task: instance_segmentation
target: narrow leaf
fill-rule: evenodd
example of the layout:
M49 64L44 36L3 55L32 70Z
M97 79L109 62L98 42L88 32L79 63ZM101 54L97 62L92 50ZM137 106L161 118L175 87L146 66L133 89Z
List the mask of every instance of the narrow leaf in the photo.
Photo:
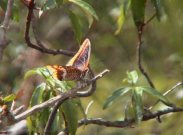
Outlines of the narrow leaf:
M127 11L130 5L131 0L125 0L120 7L120 15L118 16L117 23L117 28L115 32L115 35L118 35L120 32L124 23L125 17L127 13Z
M97 20L98 20L98 17L95 11L91 5L86 2L82 0L68 0L68 1L73 3L77 5L83 9L83 10L91 15Z
M132 87L123 87L121 88L120 88L114 91L110 97L108 97L103 106L103 109L105 109L112 105L115 100L119 97L123 95L128 92L131 88Z
M139 124L141 121L143 117L143 105L142 98L143 90L141 88L137 87L133 90L132 101L133 107L134 109L136 122Z
M75 37L79 44L80 44L82 36L82 32L81 27L79 20L79 18L71 11L69 11L69 14L71 21L72 24L74 29Z
M156 15L158 20L161 21L166 15L162 4L161 0L152 0L153 3L156 10Z
M115 31L115 35L118 35L120 32L124 23L125 18L124 11L124 5L121 5L120 10L120 15L118 16L117 25L117 30Z
M143 91L151 95L156 97L157 98L161 101L168 106L172 106L172 105L165 96L164 96L157 90L153 88L147 87L143 86L145 87L140 87L138 88L143 89Z
M46 83L43 83L38 86L37 87L33 93L30 104L31 107L42 102L43 98L42 100L43 92L46 88Z
M40 74L40 73L37 69L33 69L28 71L27 71L24 76L24 79L26 79L31 76L37 74L41 75Z
M77 107L73 101L75 100L68 100L64 102L62 106L63 111L65 115L65 116L68 126L69 133L72 135L75 135L77 129L78 123L78 116Z
M133 16L134 21L137 28L139 30L144 23L145 11L145 4L146 0L131 0L131 8Z

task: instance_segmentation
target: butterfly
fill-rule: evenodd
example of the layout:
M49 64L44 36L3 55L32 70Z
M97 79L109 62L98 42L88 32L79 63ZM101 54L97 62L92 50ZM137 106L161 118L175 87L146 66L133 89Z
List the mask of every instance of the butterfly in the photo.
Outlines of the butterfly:
M83 78L89 70L89 62L91 51L91 44L89 39L85 39L77 53L72 57L66 65L67 66L52 65L48 65L47 68L50 71L53 78L63 81L64 80L79 80Z

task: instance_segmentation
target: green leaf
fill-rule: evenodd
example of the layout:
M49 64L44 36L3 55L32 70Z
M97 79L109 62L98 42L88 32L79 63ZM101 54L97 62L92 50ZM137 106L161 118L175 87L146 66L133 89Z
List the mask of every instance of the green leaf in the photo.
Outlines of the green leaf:
M41 75L39 74L42 74L38 71L40 70L34 69L27 71L24 76L24 79L26 79L31 76L37 74Z
M74 29L75 37L79 44L80 44L82 36L82 32L81 27L79 20L79 18L71 11L69 11L69 14L71 21L72 24Z
M131 0L131 8L134 21L137 28L139 30L144 23L145 13L145 6L146 0Z
M103 106L103 109L105 109L112 105L115 100L119 97L123 95L128 92L131 88L132 87L123 87L121 88L120 88L114 91L110 97L108 97Z
M115 32L115 35L118 35L120 32L124 23L125 18L124 11L124 5L121 5L120 8L120 15L118 16L117 23L117 28Z
M74 100L77 106L77 107L80 111L84 118L87 118L87 114L85 114L85 111L83 107L82 103L80 99L76 99Z
M125 17L128 9L130 5L131 0L125 0L120 7L120 15L118 16L117 23L117 28L115 32L115 35L118 35L120 32L124 23Z
M9 102L13 101L16 97L16 95L14 94L10 94L12 95L9 95L3 98L4 103L5 102Z
M46 79L49 79L51 77L52 73L53 72L46 67L41 67L39 68L33 69L26 72L24 76L24 79L26 79L31 76L33 75L37 75L36 74L41 76Z
M138 80L138 75L137 71L134 70L130 72L127 72L127 79L130 84L136 84Z
M135 117L134 110L132 104L130 104L128 103L125 107L125 120L127 120L131 118L134 118Z
M156 97L157 98L161 101L168 106L173 106L168 100L165 96L164 96L157 90L153 88L147 87L144 86L143 88L142 86L138 88L143 89L143 91L151 95Z
M42 102L43 101L42 96L43 96L43 92L46 88L46 83L43 83L38 86L37 87L33 93L30 104L31 107Z
M141 121L143 117L143 105L142 98L143 90L139 87L135 87L135 90L134 88L132 95L133 93L132 98L132 103L135 115L136 122L139 124Z
M62 106L63 111L65 115L65 116L68 126L69 133L72 135L75 135L78 125L78 116L77 107L74 101L75 100L68 100L64 102Z
M91 26L91 22L93 22L93 18L90 16L93 16L97 21L98 19L98 17L95 11L91 5L86 2L82 0L68 0L68 1L73 3L77 5L87 13L87 17L89 22L89 28Z
M157 18L159 21L163 20L166 16L163 6L161 0L152 0L153 3L156 10L156 14Z

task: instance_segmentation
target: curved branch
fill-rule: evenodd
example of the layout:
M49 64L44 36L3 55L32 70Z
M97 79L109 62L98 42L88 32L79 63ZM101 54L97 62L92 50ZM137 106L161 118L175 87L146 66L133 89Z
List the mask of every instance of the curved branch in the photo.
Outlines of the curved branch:
M97 125L109 127L122 128L130 126L133 124L134 124L135 120L136 119L129 119L122 121L108 121L101 118L94 118L92 119L82 119L78 122L78 126L80 127L84 125L94 124ZM183 108L170 108L166 109L154 112L155 113L144 114L142 121L145 121L157 118L163 115L165 115L171 113L179 112L183 112Z
M28 12L26 26L25 34L24 37L27 44L27 46L28 46L37 50L38 50L43 53L51 54L55 55L60 54L62 54L66 56L72 56L76 53L69 51L60 49L56 50L49 49L47 48L36 38L36 40L38 43L38 45L32 43L29 36L30 26L33 15L33 11L35 8L34 9L35 5L34 0L31 0L30 4L28 6L28 10L29 8ZM36 36L35 34L34 36Z
M34 113L38 112L47 107L54 106L56 102L60 102L71 98L77 98L78 96L77 91L79 91L79 90L84 88L90 85L91 83L92 85L92 82L97 80L104 76L105 74L109 72L108 70L104 70L104 71L95 76L94 78L87 82L81 85L75 87L68 91L50 99L47 101L45 101L45 102L34 106L30 109L16 116L15 115L14 121L16 122L24 119L29 116L34 114ZM85 96L86 98L87 94L85 92L83 96ZM90 91L87 91L87 93L90 93Z

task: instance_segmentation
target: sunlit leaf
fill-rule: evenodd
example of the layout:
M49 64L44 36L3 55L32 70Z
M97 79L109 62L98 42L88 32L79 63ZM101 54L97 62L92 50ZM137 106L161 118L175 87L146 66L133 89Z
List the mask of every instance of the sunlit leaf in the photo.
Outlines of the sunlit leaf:
M120 32L124 23L125 17L128 9L130 5L131 0L126 0L121 4L120 9L120 15L118 16L117 23L117 28L115 32L115 35L118 35Z
M172 105L165 96L164 96L157 90L153 88L147 87L138 87L141 89L145 92L151 95L156 97L157 98L165 104L169 106L173 106Z
M156 10L156 15L158 20L160 21L165 18L166 15L164 10L163 5L161 0L152 0L153 3Z
M71 20L71 24L72 23L75 35L75 37L79 44L80 44L82 36L82 32L81 27L79 20L79 18L71 11L69 11L69 15Z
M10 94L12 95L9 95L3 98L4 103L5 102L9 102L13 101L16 97L16 95L14 94Z
M87 18L88 18L89 26L90 28L92 21L93 23L93 16L97 21L98 19L98 17L95 11L91 5L86 2L82 0L68 0L68 1L73 3L77 5L86 12Z
M143 117L143 106L142 97L143 91L140 87L136 87L133 91L132 99L132 103L135 114L135 118L137 123L140 123Z
M131 8L134 21L137 28L139 30L142 25L144 24L145 10L145 6L146 0L131 0Z
M127 79L130 84L136 84L138 80L138 75L137 71L134 70L130 72L127 72Z
M46 79L47 79L51 76L52 72L45 67L40 67L42 68L38 68L29 70L25 73L24 78L26 79L31 76L33 75L37 75L36 74L41 76Z
M39 70L35 69L34 69L27 71L24 76L24 79L26 79L31 76L37 74L39 74L40 76L40 74Z
M115 32L115 35L119 34L124 23L125 18L124 11L124 7L125 6L121 5L120 10L120 15L118 17L117 24L117 28Z
M115 100L126 93L132 88L130 87L123 87L121 88L120 88L114 91L110 97L108 97L103 106L103 109L105 109L112 105Z
M33 124L32 126L32 121L30 117L30 116L26 118L27 127L29 132L30 133L34 131Z
M65 115L65 116L68 126L69 133L72 135L75 135L77 129L78 123L78 116L77 107L75 103L73 101L75 100L68 100L64 102L62 106L63 111Z

